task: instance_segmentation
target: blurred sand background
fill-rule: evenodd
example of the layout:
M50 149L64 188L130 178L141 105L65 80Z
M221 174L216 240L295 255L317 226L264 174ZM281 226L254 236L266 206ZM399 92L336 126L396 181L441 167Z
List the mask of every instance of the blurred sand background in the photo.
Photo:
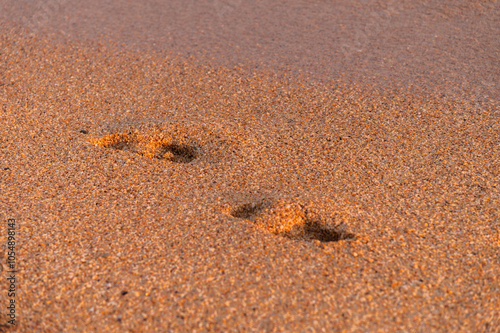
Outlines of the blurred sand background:
M7 218L15 218L18 224L18 332L274 331L363 332L500 332L500 114L499 110L500 8L497 1L192 1L150 1L0 0L0 199L2 264L5 271ZM6 287L1 287L0 304L7 304ZM1 310L0 326L7 322L6 311Z

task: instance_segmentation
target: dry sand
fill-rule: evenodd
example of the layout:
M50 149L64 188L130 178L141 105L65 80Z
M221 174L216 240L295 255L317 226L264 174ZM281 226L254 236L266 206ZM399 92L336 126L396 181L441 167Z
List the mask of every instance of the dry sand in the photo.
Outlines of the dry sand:
M500 114L498 102L499 8L496 1L463 1L454 3L403 2L386 7L371 2L303 3L297 0L280 12L282 4L218 2L183 8L176 0L167 5L152 1L129 7L124 1L102 2L115 8L101 23L93 0L84 10L63 1L51 3L58 15L21 33L18 27L23 17L32 17L36 6L22 0L11 6L0 0L0 139L0 208L2 249L6 249L7 218L15 218L18 226L17 329L21 332L179 332L190 331L500 332ZM198 28L191 38L213 42L188 51L195 57L188 59L185 47L160 41L159 46L129 34L151 31L151 36L163 36L162 26L148 27L152 15L172 15L191 10L191 24L211 25L197 15L202 6L213 6L212 29L206 37ZM282 36L315 23L318 30L335 16L348 26L375 16L384 22L385 38L373 39L364 25L365 43L352 41L342 52L322 40L323 35L305 32L291 41ZM235 54L224 43L232 27L249 28L250 22L258 28L251 38L264 41L281 32L283 45L257 55L252 47ZM426 50L414 49L405 55L394 48L413 38L401 25L406 21L427 23L415 39L428 30L437 35L456 37ZM0 329L7 330L6 250L2 252ZM298 64L306 51L317 52L317 67ZM120 16L138 16L137 28L121 29ZM258 24L298 22L289 29L276 26L266 34ZM114 26L116 34L102 43L95 33ZM238 15L253 13L260 9L260 19L238 21ZM366 52L389 59L385 66L368 57ZM458 45L468 38L488 44ZM449 33L454 21L464 29ZM331 35L349 39L340 29ZM291 51L292 42L297 44L297 55ZM263 15L276 15L274 22Z

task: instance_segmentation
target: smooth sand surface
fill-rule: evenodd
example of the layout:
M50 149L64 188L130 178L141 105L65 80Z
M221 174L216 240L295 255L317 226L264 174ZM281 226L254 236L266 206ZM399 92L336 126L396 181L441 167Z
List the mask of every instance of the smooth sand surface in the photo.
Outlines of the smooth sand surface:
M500 11L497 1L237 1L85 1L0 1L0 230L2 274L0 297L0 330L27 332L228 332L232 331L341 332L500 332L500 111L499 107ZM8 218L18 221L17 328L7 326L6 235Z

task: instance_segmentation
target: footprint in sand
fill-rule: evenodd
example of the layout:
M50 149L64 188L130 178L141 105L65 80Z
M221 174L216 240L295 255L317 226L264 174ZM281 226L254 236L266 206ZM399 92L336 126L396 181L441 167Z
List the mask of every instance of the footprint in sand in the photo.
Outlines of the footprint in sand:
M112 148L117 150L130 151L143 156L154 159L166 160L178 163L188 163L192 161L197 157L196 150L196 146L178 142L163 133L146 134L130 131L120 133L108 134L98 138L94 138L90 140L92 144L106 148Z
M354 235L346 231L344 225L333 225L329 220L317 213L301 204L281 202L276 205L272 205L264 201L251 203L236 206L230 213L233 217L245 219L252 221L257 227L273 234L282 236L291 239L307 241L332 242L354 238Z

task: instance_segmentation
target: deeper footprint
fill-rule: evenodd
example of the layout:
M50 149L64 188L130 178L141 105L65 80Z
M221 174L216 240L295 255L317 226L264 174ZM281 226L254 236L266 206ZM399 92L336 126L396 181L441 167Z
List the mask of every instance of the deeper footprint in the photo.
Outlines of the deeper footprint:
M272 207L263 202L240 205L231 211L232 216L249 220L253 222L259 228L272 233L278 235L291 239L310 241L316 240L322 242L334 242L342 240L354 238L354 235L346 231L342 225L332 225L328 220L316 213L314 213L303 205L295 203L294 204L280 203Z
M133 152L146 157L157 159L163 159L178 163L188 163L196 158L196 147L194 146L175 142L170 138L160 133L150 135L131 132L105 135L99 138L90 139L91 143L101 147Z

